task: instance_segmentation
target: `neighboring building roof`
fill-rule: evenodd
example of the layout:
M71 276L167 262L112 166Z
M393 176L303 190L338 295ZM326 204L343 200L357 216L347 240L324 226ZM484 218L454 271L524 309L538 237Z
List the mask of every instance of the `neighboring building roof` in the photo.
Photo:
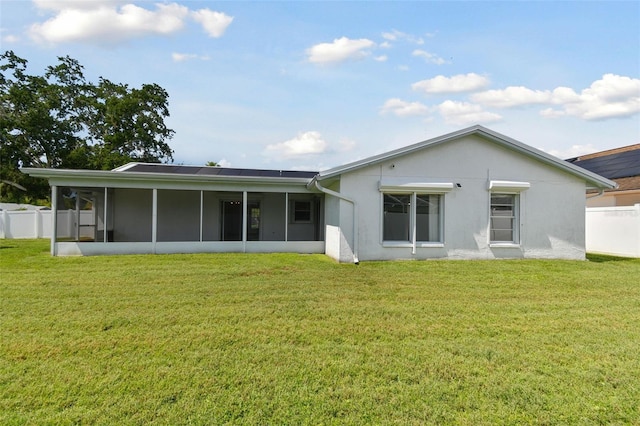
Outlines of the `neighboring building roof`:
M595 173L572 164L511 138L479 125L475 125L464 129L441 136L361 160L320 172L315 178L320 181L333 178L345 173L357 170L361 168L376 164L409 154L427 147L434 146L467 136L477 135L549 165L556 167L585 180L590 188L616 188L616 183Z
M565 160L567 161L605 177L609 179L627 178L631 177L640 176L640 144L637 144L585 155ZM639 184L636 188L640 188Z

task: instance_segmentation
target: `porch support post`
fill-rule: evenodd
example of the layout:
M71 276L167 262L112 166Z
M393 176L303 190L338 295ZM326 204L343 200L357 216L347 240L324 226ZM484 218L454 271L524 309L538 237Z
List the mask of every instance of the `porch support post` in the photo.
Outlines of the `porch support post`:
M75 231L76 241L79 242L80 240L80 193L76 188L75 218L76 222L75 223Z
M155 187L152 191L152 251L154 255L156 253L157 231L157 190Z
M412 237L412 254L415 255L416 253L417 235L416 237L417 229L417 195L415 192L411 195L410 214L410 222Z
M200 226L199 241L202 242L203 240L203 192L201 189L200 194Z
M52 208L51 221L52 221L51 228L52 230L50 250L52 256L56 256L56 249L57 227L57 196L58 190L56 185L52 185L51 190L51 201L52 205L51 210Z
M289 241L288 240L288 226L289 222L288 218L289 208L288 209L289 203L289 194L287 191L285 194L285 207L284 205L285 211L284 219L285 221L285 242Z
M103 242L108 242L108 193L108 189L106 186L104 189L104 205L103 210L104 208L103 215Z
M242 234L243 252L246 252L247 232L247 220L248 214L247 216L248 204L248 195L247 191L243 191L243 199L242 204L243 202L242 217Z

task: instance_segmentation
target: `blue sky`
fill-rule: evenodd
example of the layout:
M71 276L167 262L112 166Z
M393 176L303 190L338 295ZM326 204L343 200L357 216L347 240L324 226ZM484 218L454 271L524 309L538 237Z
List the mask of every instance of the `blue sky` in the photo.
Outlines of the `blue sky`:
M171 116L166 123L177 132L171 143L176 163L200 165L212 160L231 167L321 170L417 142L473 125L480 124L563 158L640 142L640 1L573 2L334 2L223 2L203 1L1 0L0 5L1 51L10 50L29 61L29 72L37 74L66 54L81 62L90 81L97 82L99 76L135 87L154 82L168 90Z

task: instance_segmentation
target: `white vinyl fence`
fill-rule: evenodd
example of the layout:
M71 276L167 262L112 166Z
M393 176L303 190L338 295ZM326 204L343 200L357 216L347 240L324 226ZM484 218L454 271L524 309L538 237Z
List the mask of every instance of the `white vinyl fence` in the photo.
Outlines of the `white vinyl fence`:
M12 211L2 210L0 213L0 238L10 239L31 238L51 238L52 230L52 210L24 210ZM58 210L58 238L76 238L77 226L76 218L77 214L75 210ZM79 212L81 221L80 236L85 237L93 238L93 228L85 226L94 224L94 216L92 211L84 210Z
M586 248L587 252L598 253L630 257L640 257L640 203L633 206L605 207L586 208Z

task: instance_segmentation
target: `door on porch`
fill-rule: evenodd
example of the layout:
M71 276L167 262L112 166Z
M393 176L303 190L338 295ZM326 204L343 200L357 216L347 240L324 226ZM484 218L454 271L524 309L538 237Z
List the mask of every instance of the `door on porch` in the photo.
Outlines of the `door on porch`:
M222 201L222 206L221 241L242 241L242 228L243 206L242 201ZM249 201L247 213L247 241L256 241L260 240L261 210L259 201Z

